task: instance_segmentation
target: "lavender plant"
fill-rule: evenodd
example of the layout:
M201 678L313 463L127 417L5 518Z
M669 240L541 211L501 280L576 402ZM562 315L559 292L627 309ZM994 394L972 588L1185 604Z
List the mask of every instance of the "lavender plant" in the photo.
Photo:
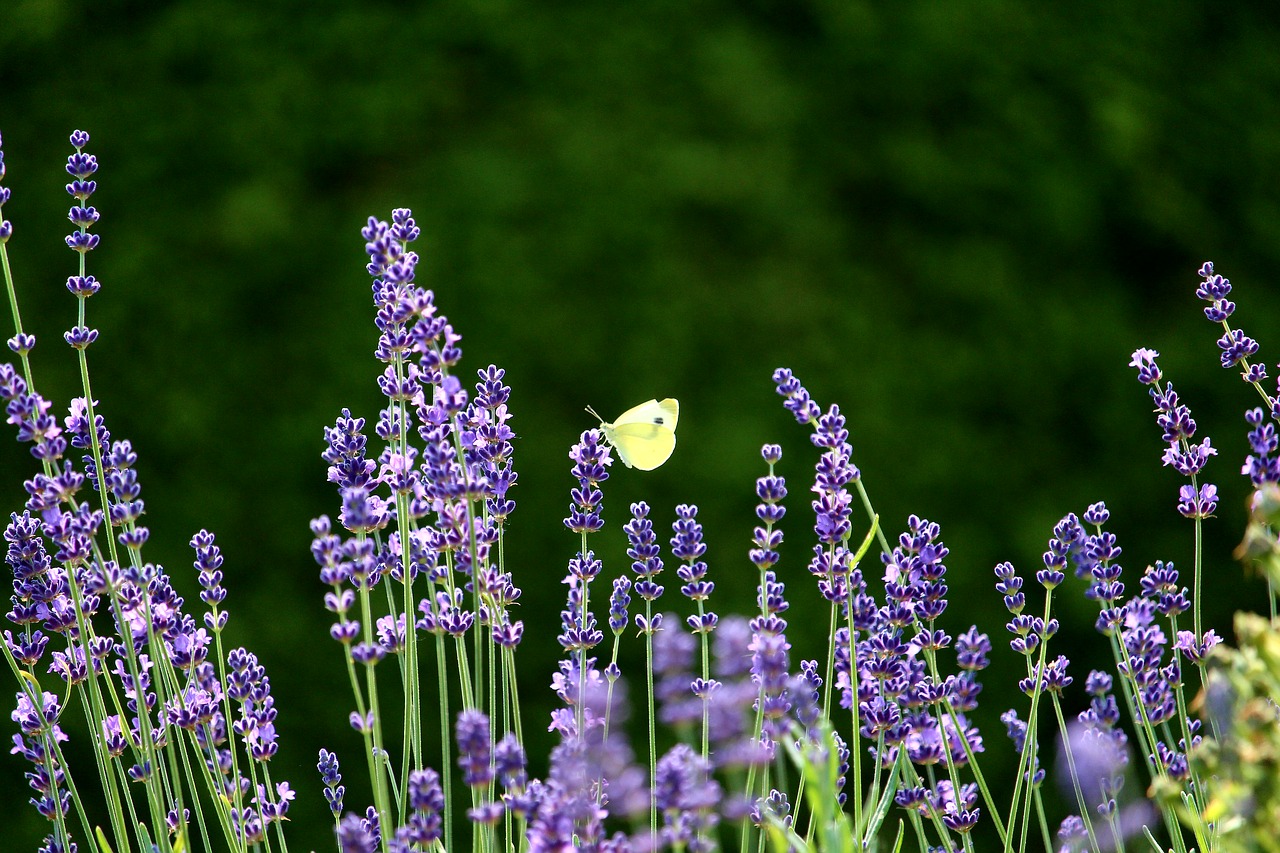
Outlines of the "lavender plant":
M419 229L407 209L364 227L384 406L371 423L345 409L324 434L328 480L338 489L337 515L312 521L313 549L335 649L351 688L349 724L363 744L356 757L322 749L310 787L328 806L339 851L515 850L872 850L971 851L983 822L1004 851L1049 850L1272 850L1280 833L1280 728L1273 696L1280 683L1280 637L1272 592L1269 618L1240 616L1241 648L1229 651L1202 621L1202 524L1216 509L1217 487L1200 479L1215 451L1146 348L1131 361L1154 401L1168 465L1187 478L1175 505L1195 531L1191 587L1170 562L1152 562L1129 587L1103 502L1055 524L1039 568L1028 576L1006 561L993 570L1025 702L999 716L1019 757L1003 779L983 774L984 736L972 722L995 643L987 633L951 619L942 528L914 514L892 539L873 510L839 406L821 407L788 369L774 372L776 390L814 445L806 574L783 557L788 485L779 472L781 445L764 444L754 532L745 556L709 554L694 503L663 512L639 501L629 508L626 556L598 552L590 537L606 527L606 487L616 454L601 429L587 429L569 451L573 483L564 527L578 538L566 558L559 663L549 682L561 705L546 723L559 740L544 761L529 759L515 657L525 626L513 613L522 595L505 544L516 483L505 371L491 364L463 382L461 338L417 279ZM50 824L40 851L288 850L285 824L294 790L270 774L279 739L269 676L251 651L233 647L220 550L207 530L193 535L195 579L174 578L142 556L148 538L133 446L110 435L90 388L87 302L101 287L86 269L99 213L88 205L98 165L78 130L67 165L77 322L64 336L79 363L83 391L60 424L36 387L6 251L13 225L0 215L0 253L16 333L7 341L19 364L0 365L7 419L38 465L4 533L13 589L3 650L15 680L13 752L26 762L32 805ZM1223 330L1221 360L1256 388L1266 406L1248 411L1253 516L1239 554L1280 581L1279 402L1263 389L1256 342L1231 327L1230 283L1205 264L1197 292ZM1112 657L1083 673L1056 645L1060 595L1089 599ZM788 586L808 582L826 603L827 645L801 653L788 638ZM714 579L743 558L755 569L756 607L749 617L716 612ZM670 558L690 615L677 617L659 579L666 563L654 518L671 518ZM643 645L645 689L634 689L618 663L623 643ZM73 733L90 745L93 768L71 767L62 746ZM1045 789L1050 764L1073 814L1053 817ZM639 747L630 743L631 694L644 708ZM352 802L346 783L358 764L369 802ZM104 802L108 826L92 823L87 797ZM1087 709L1071 718L1063 697L1073 691ZM196 590L198 619L177 590Z

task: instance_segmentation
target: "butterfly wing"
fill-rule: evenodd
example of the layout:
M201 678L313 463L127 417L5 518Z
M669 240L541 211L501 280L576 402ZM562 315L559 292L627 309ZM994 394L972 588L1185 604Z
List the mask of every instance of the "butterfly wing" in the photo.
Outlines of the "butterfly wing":
M605 424L606 436L617 451L624 464L644 470L651 470L661 465L671 456L676 442L674 432L678 419L678 401L673 398L668 398L661 401L652 400L627 410L612 424Z
M625 465L643 470L651 470L661 465L671 456L676 442L675 433L664 426L648 423L617 424L609 438Z
M614 426L620 426L633 423L647 423L662 426L674 431L677 425L679 410L679 405L677 400L673 398L668 398L661 401L651 400L629 409L615 420Z

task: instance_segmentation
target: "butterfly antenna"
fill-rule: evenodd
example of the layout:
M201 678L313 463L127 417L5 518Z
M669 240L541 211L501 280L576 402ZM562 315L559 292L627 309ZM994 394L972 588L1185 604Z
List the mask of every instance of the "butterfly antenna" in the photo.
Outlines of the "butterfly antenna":
M603 419L598 415L592 407L589 406L584 409L595 417L603 424Z

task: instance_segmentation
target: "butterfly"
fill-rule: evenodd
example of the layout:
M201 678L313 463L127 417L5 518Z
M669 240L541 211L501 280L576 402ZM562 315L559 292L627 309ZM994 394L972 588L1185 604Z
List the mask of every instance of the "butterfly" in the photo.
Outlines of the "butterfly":
M663 400L651 400L627 410L613 422L605 422L590 406L586 410L600 421L605 437L625 465L643 470L651 470L661 465L671 456L676 442L675 433L679 412L679 405L676 399L668 398Z

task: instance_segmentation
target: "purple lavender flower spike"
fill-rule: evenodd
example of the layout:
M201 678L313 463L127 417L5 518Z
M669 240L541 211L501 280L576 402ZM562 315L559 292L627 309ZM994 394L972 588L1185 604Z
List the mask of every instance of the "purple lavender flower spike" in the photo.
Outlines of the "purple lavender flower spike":
M1242 364L1242 377L1246 382L1259 383L1266 378L1265 368L1260 364L1250 365L1247 360L1258 352L1258 344L1240 330L1230 328L1228 321L1235 309L1235 304L1227 299L1232 289L1229 280L1215 273L1212 262L1205 262L1198 272L1202 280L1196 290L1197 297L1211 304L1203 310L1207 319L1224 327L1224 333L1217 343L1221 351L1221 364L1225 369Z
M785 515L786 509L781 503L787 494L785 478L771 474L756 479L756 494L760 502L756 507L756 516L764 526L757 526L753 529L752 548L749 552L749 559L761 572L770 568L781 558L778 552L783 540L783 531L772 529ZM762 447L762 456L771 467L781 459L782 451L780 446L767 444Z
M571 491L572 503L569 516L564 520L565 526L575 533L591 533L602 529L604 523L600 513L600 506L603 501L603 493L596 485L608 479L607 467L612 463L610 451L599 430L589 430L581 434L580 442L574 445L569 455L574 464L572 471L574 477L578 479L579 486Z
M374 834L366 821L356 814L350 813L344 817L335 831L340 853L377 853L378 843Z
M456 738L459 751L458 764L463 771L465 784L474 788L487 785L493 778L494 772L491 761L491 753L492 747L488 717L481 711L474 709L468 709L459 713L456 726Z
M0 393L7 402L5 406L6 422L17 427L17 441L32 444L31 455L39 460L56 460L62 457L67 447L67 441L55 417L49 414L51 403L36 392L29 392L25 382L10 365L0 365ZM77 403L73 400L72 407L74 412Z
M341 784L342 780L337 756L322 748L319 753L319 761L317 767L325 787L324 796L335 819L341 814L343 807L343 799L345 795L345 787Z
M1159 371L1154 362L1159 353L1141 348L1134 353L1131 365L1138 368L1140 381L1150 386L1149 392L1156 406L1157 424L1162 430L1162 438L1167 445L1162 458L1162 464L1172 467L1184 476L1194 478L1201 472L1211 457L1218 454L1208 437L1196 445L1192 443L1196 430L1196 424L1187 406L1181 404L1172 384L1168 382L1161 388ZM1185 517L1197 519L1208 517L1217 507L1217 488L1210 483L1197 487L1186 485L1180 487L1177 509ZM1223 356L1224 366L1231 366L1256 352L1257 345L1247 339L1238 340L1229 333L1230 345L1219 342L1226 350Z
M708 834L719 821L715 809L722 797L720 786L711 777L711 765L686 744L678 744L658 761L654 781L654 798L656 807L665 820L664 840L671 844L690 849L710 850Z
M89 143L88 134L78 131L71 136L72 145L77 151L67 157L66 170L73 180L65 186L67 193L79 203L69 209L68 218L78 229L64 239L67 246L78 253L85 254L97 247L100 237L88 233L88 229L98 221L99 215L95 209L84 204L96 190L96 182L91 179L99 167L95 156L83 153L82 149Z
M788 368L778 368L773 375L773 379L777 387L777 392L786 399L784 407L794 415L799 423L805 424L815 421L820 415L820 409Z
M623 527L629 543L627 554L632 560L632 570L637 577L632 590L650 606L660 597L665 589L655 581L663 567L656 535L653 529L652 521L648 519L649 507L645 502L638 502L629 507L633 518ZM637 614L634 619L643 634L656 634L662 626L662 614Z
M624 576L620 576L613 581L613 589L610 597L609 624L611 630L615 636L620 635L625 629L629 620L628 610L631 600L630 593L632 586L630 579Z

